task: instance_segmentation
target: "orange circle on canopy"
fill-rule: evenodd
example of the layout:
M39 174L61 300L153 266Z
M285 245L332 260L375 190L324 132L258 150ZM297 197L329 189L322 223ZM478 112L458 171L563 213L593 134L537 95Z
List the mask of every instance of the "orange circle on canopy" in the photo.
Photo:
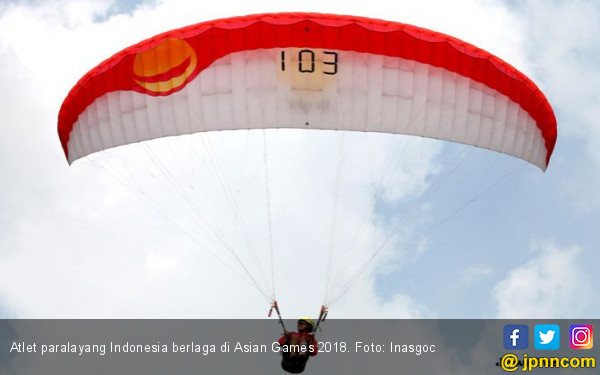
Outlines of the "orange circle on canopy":
M142 52L136 55L133 66L134 79L136 83L149 91L156 93L166 93L178 89L186 83L187 78L191 76L196 68L197 64L197 57L195 51L186 41L181 39L170 38L165 40L155 47L147 51Z

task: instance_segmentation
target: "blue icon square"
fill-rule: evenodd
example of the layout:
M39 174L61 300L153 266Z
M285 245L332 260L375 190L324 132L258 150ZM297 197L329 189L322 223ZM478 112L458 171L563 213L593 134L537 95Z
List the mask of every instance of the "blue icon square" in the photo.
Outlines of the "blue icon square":
M505 325L503 332L503 338L504 348L510 350L520 350L528 348L528 325Z
M558 325L550 324L543 324L541 325L536 325L534 331L534 344L536 349L543 350L557 350L560 346L560 328Z

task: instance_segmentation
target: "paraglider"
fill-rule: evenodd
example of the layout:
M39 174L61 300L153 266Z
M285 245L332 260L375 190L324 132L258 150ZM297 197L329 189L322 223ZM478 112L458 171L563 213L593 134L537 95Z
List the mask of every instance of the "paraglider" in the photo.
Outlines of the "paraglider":
M281 367L286 371L292 373L299 373L303 372L309 357L317 356L318 350L318 343L314 336L313 332L316 327L314 320L308 317L301 317L297 322L297 332L285 332L278 342L281 347L282 360Z
M532 81L507 63L485 51L450 36L410 25L359 17L306 13L280 13L255 15L210 21L164 33L123 50L90 71L74 86L62 105L58 120L59 139L69 164L94 153L121 146L173 136L206 132L248 129L290 128L403 134L449 141L487 149L514 156L546 170L556 142L556 121L551 107L544 95ZM266 299L277 300L245 266L240 264L242 271ZM240 263L236 249L215 232L216 241ZM304 317L298 329L301 334L312 334L317 324ZM287 357L288 370L300 372L305 366L291 366ZM264 164L268 200L268 167ZM295 335L288 335L283 340L289 343ZM268 203L267 210L270 230L270 207ZM272 257L272 239L270 235L269 245Z
M507 63L482 50L449 36L404 24L353 17L315 14L284 13L258 15L211 21L165 33L123 50L86 74L69 93L60 110L58 128L61 143L69 163L89 154L112 147L161 137L206 131L236 129L291 128L330 129L411 134L464 143L505 153L521 158L543 169L547 167L556 139L556 121L549 103L534 83Z

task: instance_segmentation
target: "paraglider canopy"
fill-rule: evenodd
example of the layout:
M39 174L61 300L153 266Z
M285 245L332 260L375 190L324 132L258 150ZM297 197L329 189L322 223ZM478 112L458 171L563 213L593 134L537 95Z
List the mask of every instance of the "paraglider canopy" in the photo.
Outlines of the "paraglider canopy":
M215 130L286 128L330 129L406 134L446 140L482 147L519 157L545 170L556 142L556 121L551 107L543 94L530 79L502 60L474 46L446 35L410 25L358 17L307 13L281 13L256 15L210 21L164 33L121 51L86 74L69 93L60 110L58 128L61 143L69 163L99 150L161 137Z
M58 134L69 164L90 154L119 153L118 146L137 144L144 146L187 134L209 138L217 131L259 130L279 128L337 130L343 136L347 131L409 135L455 142L514 156L545 170L554 149L557 133L555 116L545 96L529 78L496 56L450 36L406 24L358 17L310 13L280 13L255 15L210 21L163 33L119 52L90 71L74 86L64 101L58 117ZM156 184L153 173L163 177L173 192L156 194L167 204L154 204L171 220L181 212L170 213L174 201L179 198L190 207L192 228L201 234L190 234L204 248L223 250L272 305L285 331L275 295L270 185L266 132L262 131L263 152L248 153L262 160L263 170L254 174L264 176L264 222L267 234L261 246L253 246L253 235L259 231L250 231L219 163L206 163L207 169L213 168L215 178L204 175L198 184L186 183L209 158L192 153L174 162L175 168L164 167L162 158L150 149L138 156L153 163L151 186ZM312 223L328 232L327 285L320 315L313 328L323 322L329 307L357 282L359 276L390 241L403 223L395 223L379 242L367 247L369 252L345 281L346 260L335 280L330 279L333 249L338 246L349 260L364 238L364 225L349 239L347 244L338 245L335 240L342 169L338 164L335 172L326 174L335 180L331 201L329 227ZM257 247L268 250L271 264L272 295L240 258L238 249L255 251ZM372 222L383 188L367 200L370 205L362 214L363 223ZM211 189L199 189L212 183L222 187L225 204L219 205ZM190 146L215 156L210 140L203 139L195 146L191 136ZM142 170L126 156L116 155L123 162L125 174ZM223 207L229 207L232 218L229 229L221 229ZM383 186L397 163L390 162L380 181ZM331 299L329 287L339 281L340 293ZM234 230L239 232L241 246L231 245ZM258 222L259 210L249 205L253 221ZM222 155L236 154L225 146L217 149ZM165 151L169 157L181 148L179 144ZM337 160L344 160L344 148L339 146ZM125 185L138 186L136 175L128 181ZM357 159L368 159L367 152L357 152ZM210 207L219 214L217 220L210 218ZM150 200L144 189L131 189ZM389 160L403 159L403 151ZM404 222L410 222L411 215L403 215ZM180 170L184 178L178 178L174 172ZM464 204L446 217L452 217ZM324 216L311 212L311 218ZM251 255L252 262L261 257ZM179 227L189 234L185 225Z

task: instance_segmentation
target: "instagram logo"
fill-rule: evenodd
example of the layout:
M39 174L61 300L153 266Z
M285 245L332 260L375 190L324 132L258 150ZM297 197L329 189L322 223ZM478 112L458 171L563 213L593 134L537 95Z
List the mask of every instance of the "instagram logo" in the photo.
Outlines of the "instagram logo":
M591 349L593 346L593 329L592 325L586 324L582 325L570 325L570 348L575 349Z

